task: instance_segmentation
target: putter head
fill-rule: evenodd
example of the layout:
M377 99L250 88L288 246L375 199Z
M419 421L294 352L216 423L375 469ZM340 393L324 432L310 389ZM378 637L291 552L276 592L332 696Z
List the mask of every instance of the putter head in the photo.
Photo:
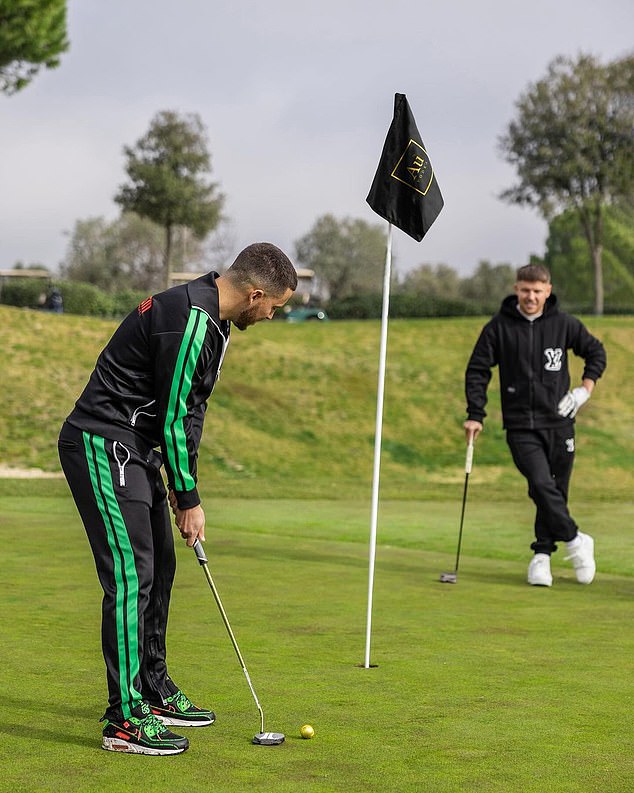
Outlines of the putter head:
M450 583L454 584L457 583L457 573L453 572L442 572L439 578L440 582L446 583Z
M284 742L285 738L285 735L281 733L271 732L262 732L255 735L252 741L253 744L270 746L273 745L278 745Z

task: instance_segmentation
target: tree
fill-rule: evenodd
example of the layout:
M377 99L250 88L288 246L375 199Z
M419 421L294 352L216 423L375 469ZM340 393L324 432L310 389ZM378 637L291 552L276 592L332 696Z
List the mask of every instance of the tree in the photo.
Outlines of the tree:
M558 297L578 310L588 310L588 297L592 291L592 273L590 256L587 245L574 210L568 210L550 221L544 262L552 273ZM606 208L604 215L604 242L602 258L604 274L605 302L609 309L632 309L634 305L634 207L613 205Z
M133 213L124 213L110 224L100 217L77 221L71 234L65 258L61 267L62 276L68 280L79 281L92 284L107 292L129 289L151 292L163 288L163 229L154 223ZM202 261L208 257L199 240L184 238L182 226L175 230L175 241L173 259L179 270L188 270L193 266L200 270Z
M19 260L14 263L13 270L24 271L22 270L33 271L44 271L48 272L49 268L43 264L34 262L30 263L26 265L21 261Z
M60 264L60 272L63 278L92 284L106 290L110 288L114 275L108 255L107 250L110 244L108 240L108 225L103 217L77 221L71 234L65 258Z
M501 300L513 291L513 287L515 280L515 270L508 264L491 265L487 260L481 260L478 265L473 275L460 281L460 294L462 298L479 303L494 310L498 307Z
M60 55L69 49L66 27L66 0L0 0L0 92L10 95L26 87L32 80L43 66L47 68L56 68L60 63Z
M604 313L604 289L602 263L605 207L615 201L632 202L634 195L634 147L632 143L632 130L634 126L634 56L629 56L603 66L593 56L581 54L576 60L560 57L551 62L545 78L530 86L517 102L517 116L499 140L500 152L516 169L520 181L500 195L505 201L536 208L547 221L564 210L574 210L588 245L592 262L595 314Z
M407 272L398 287L398 291L407 292L453 300L459 296L460 280L457 272L451 267L445 264L439 264L435 266L428 264L422 264Z
M139 139L134 147L124 147L127 160L126 170L130 182L121 186L115 200L124 210L133 212L163 227L165 234L163 261L163 282L165 289L171 285L172 253L175 229L180 226L191 230L195 237L201 240L219 224L224 197L217 192L217 184L205 182L205 175L211 172L211 158L208 151L205 128L197 114L182 116L170 111L163 111L155 116L146 135Z
M341 299L352 295L357 292L381 292L386 248L386 234L381 225L373 225L359 219L346 218L339 220L332 215L327 214L318 219L309 233L295 242L296 256L297 261L304 266L313 270L320 285L325 288L331 298Z

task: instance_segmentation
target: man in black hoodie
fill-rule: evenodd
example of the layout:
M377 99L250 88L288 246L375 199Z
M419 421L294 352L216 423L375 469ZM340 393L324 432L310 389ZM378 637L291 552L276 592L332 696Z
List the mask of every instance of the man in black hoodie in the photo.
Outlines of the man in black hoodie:
M527 480L529 494L536 506L534 554L528 569L528 584L540 586L552 586L550 555L557 549L557 542L565 542L578 582L584 584L591 583L595 575L594 544L592 537L579 531L567 507L568 489L573 466L575 445L574 418L578 410L589 398L606 365L605 348L577 318L559 311L547 268L540 265L528 265L518 269L514 294L504 300L499 311L482 330L466 368L467 420L463 423L467 436L475 439L482 430L492 366L498 365L499 371L503 422L514 463ZM567 353L570 349L585 362L581 385L571 390Z

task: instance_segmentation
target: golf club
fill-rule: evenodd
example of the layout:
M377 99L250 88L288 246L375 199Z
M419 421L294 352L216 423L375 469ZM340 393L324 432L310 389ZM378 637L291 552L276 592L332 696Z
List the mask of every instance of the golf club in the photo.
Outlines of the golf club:
M456 557L454 572L444 572L440 574L440 582L457 584L457 578L461 546L465 510L469 475L471 472L473 457L474 446L473 441L473 434L470 433L467 446L465 466L465 478L461 513L459 533Z
M199 562L203 569L235 651L260 715L260 732L253 737L252 743L260 745L278 745L284 742L285 738L284 734L273 732L264 732L264 714L250 679L248 672L229 622L217 589L212 578L208 565L208 561L200 540L196 540L193 549Z

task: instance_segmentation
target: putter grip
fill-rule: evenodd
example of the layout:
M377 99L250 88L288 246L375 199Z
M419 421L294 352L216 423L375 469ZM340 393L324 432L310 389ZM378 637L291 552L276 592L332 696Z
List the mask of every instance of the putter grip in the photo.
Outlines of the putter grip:
M194 551L200 564L203 565L207 563L207 558L200 540L196 540L193 546Z
M465 466L465 473L469 474L471 473L473 458L474 446L471 441L467 446Z

